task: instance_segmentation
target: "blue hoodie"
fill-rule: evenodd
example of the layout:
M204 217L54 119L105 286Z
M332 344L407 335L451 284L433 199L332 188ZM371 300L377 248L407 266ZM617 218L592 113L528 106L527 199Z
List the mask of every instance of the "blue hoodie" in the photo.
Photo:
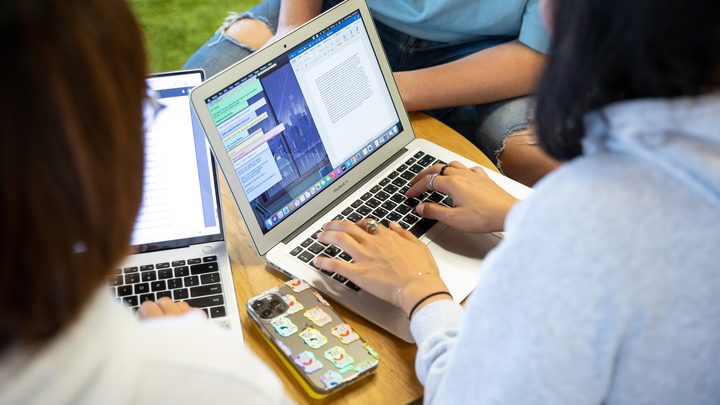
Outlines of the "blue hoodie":
M612 105L587 117L584 153L544 179L530 198L516 205L506 219L506 238L483 264L483 277L464 309L447 300L428 305L414 316L410 326L418 345L416 368L419 379L425 386L425 403L582 404L720 404L720 94L702 97L665 100L639 100Z

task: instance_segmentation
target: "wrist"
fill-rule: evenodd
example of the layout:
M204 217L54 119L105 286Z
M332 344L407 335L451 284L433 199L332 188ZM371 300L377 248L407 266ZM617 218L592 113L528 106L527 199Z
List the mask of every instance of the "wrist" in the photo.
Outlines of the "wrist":
M399 305L406 315L409 316L414 307L422 300L431 294L443 291L448 291L447 287L437 273L433 273L425 276L420 276L409 281L400 291ZM450 295L438 295L427 299L419 306L415 308L415 312L427 304L442 299L449 299Z

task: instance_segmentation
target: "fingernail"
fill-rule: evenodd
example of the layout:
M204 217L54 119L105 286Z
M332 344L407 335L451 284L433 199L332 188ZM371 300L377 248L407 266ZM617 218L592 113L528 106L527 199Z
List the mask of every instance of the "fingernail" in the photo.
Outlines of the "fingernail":
M397 222L393 221L390 221L389 223L389 227L392 228L400 228L400 226Z
M415 210L418 214L422 215L423 209L424 211L424 204L420 204L416 206Z

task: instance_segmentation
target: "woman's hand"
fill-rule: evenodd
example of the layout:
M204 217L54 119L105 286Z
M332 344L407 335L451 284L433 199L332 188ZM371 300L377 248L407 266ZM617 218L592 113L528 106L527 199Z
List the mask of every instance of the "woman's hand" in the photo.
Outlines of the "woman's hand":
M491 232L503 230L505 217L517 200L494 182L489 177L481 167L468 168L459 162L453 161L445 169L440 176L440 172L444 165L438 164L424 170L410 181L411 188L406 193L406 197L413 198L429 190L434 190L450 195L453 201L452 208L433 203L421 203L414 210L420 215L426 218L438 220L460 230L471 232Z
M165 316L177 316L185 314L192 311L198 311L205 316L204 312L200 309L190 307L186 302L177 302L177 303L166 297L163 297L156 301L145 301L138 310L138 315L140 319L144 319Z
M427 246L410 233L395 223L391 223L389 228L379 224L373 233L367 232L367 219L354 223L347 221L333 221L323 225L323 232L319 234L318 241L338 246L354 259L351 263L337 259L325 257L315 257L314 264L319 268L340 274L370 293L399 307L408 314L419 300L431 293L441 291L449 291L440 278L437 266Z

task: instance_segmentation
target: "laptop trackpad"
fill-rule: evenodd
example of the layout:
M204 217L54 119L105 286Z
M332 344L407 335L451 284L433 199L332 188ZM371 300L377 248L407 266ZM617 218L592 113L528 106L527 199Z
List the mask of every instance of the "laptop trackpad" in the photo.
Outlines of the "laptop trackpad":
M472 291L479 281L482 260L501 240L498 236L491 234L477 234L467 233L448 227L429 237L432 241L428 245L437 263L440 270L441 277L448 287L456 302L461 302Z

